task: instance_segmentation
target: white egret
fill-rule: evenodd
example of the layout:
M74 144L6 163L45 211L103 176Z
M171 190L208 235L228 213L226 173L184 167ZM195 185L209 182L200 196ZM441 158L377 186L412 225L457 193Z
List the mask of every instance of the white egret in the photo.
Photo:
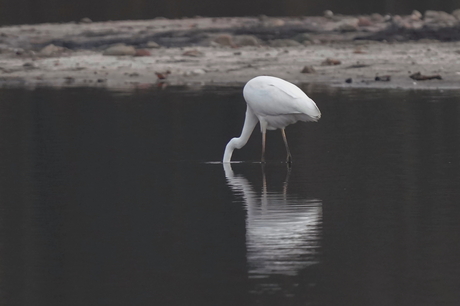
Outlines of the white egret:
M240 137L232 138L226 146L223 158L224 163L230 162L234 149L240 149L246 144L256 125L259 121L262 134L262 154L261 161L264 162L266 130L270 130L281 129L281 131L287 153L287 161L289 164L292 160L285 133L285 127L298 121L317 121L321 118L321 113L314 101L307 96L302 90L295 85L282 79L270 76L258 76L248 81L244 87L243 94L247 106L244 124Z

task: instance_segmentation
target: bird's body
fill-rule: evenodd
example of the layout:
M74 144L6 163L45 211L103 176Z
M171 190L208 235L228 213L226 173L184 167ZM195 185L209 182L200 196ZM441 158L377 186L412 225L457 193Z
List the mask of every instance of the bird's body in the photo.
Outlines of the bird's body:
M295 85L279 78L267 76L260 76L250 80L245 86L243 90L243 95L248 105L260 121L267 121L267 130L281 129L298 121L317 121L320 116L320 112L315 103L299 88Z
M321 117L321 113L313 100L308 97L302 90L293 84L279 78L268 76L260 76L254 78L247 82L243 90L243 95L247 104L246 116L242 132L240 137L231 139L227 145L224 153L223 162L230 162L234 149L239 149L246 144L257 122L260 122L262 137L262 161L264 161L265 139L266 130L270 130L281 129L288 155L288 162L290 162L290 155L284 130L285 127L298 121L317 121Z

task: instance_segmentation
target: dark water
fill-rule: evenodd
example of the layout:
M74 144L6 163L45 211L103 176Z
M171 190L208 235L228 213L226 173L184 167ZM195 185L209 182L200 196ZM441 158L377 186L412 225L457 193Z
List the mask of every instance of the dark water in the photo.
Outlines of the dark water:
M141 91L129 94L92 89L35 90L1 89L0 95L0 305L11 305L316 305L460 305L460 92L352 90L303 87L322 109L323 117L319 123L299 123L286 129L294 161L290 174L281 160L286 158L280 132L268 133L267 166L248 162L223 169L222 165L207 162L220 160L226 141L240 132L245 109L239 89L210 89L196 92L180 89ZM234 153L235 160L256 161L260 154L260 133L256 131L246 147Z
M237 0L225 1L203 0L197 1L175 0L101 0L97 1L87 0L74 1L52 0L0 0L0 24L29 24L49 22L61 22L78 21L87 16L95 21L135 19L149 19L157 17L177 18L186 17L192 17L197 15L210 17L229 16L256 16L262 14L273 16L292 16L321 15L324 10L331 10L336 13L345 14L367 14L374 13L409 14L415 9L423 12L427 10L443 10L449 13L456 9L460 8L460 0L405 0L401 1L391 0L376 1L360 0L347 1L337 0L314 1L294 0L285 1L275 0L255 0L251 1Z

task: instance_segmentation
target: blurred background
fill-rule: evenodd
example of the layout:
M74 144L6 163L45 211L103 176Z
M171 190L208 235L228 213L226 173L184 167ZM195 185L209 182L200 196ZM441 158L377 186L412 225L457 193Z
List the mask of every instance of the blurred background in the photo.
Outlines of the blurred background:
M85 0L74 1L54 0L0 0L0 24L4 25L78 21L85 17L95 21L139 19L149 19L157 17L176 18L200 16L207 17L240 16L254 16L262 14L270 16L295 16L320 15L325 10L331 10L336 14L347 14L351 15L376 13L385 14L409 14L415 9L423 13L426 10L440 10L450 12L460 7L460 0L384 0L380 1L358 0L349 1L337 0L325 0L321 1L305 0L228 0L224 1L206 0L195 1L179 0Z

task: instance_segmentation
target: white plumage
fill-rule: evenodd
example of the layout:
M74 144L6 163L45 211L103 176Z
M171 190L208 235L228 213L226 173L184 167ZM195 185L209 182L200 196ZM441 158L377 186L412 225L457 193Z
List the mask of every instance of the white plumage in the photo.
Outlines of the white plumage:
M265 140L266 130L270 130L281 129L287 152L287 161L291 163L291 157L284 130L285 127L298 121L316 121L320 119L321 113L314 101L307 96L302 90L295 85L279 78L268 76L258 76L247 82L243 90L243 95L247 104L246 116L242 132L240 137L231 139L227 145L224 153L223 162L230 162L233 150L242 148L247 142L257 122L260 122L262 137L262 162L264 162Z

